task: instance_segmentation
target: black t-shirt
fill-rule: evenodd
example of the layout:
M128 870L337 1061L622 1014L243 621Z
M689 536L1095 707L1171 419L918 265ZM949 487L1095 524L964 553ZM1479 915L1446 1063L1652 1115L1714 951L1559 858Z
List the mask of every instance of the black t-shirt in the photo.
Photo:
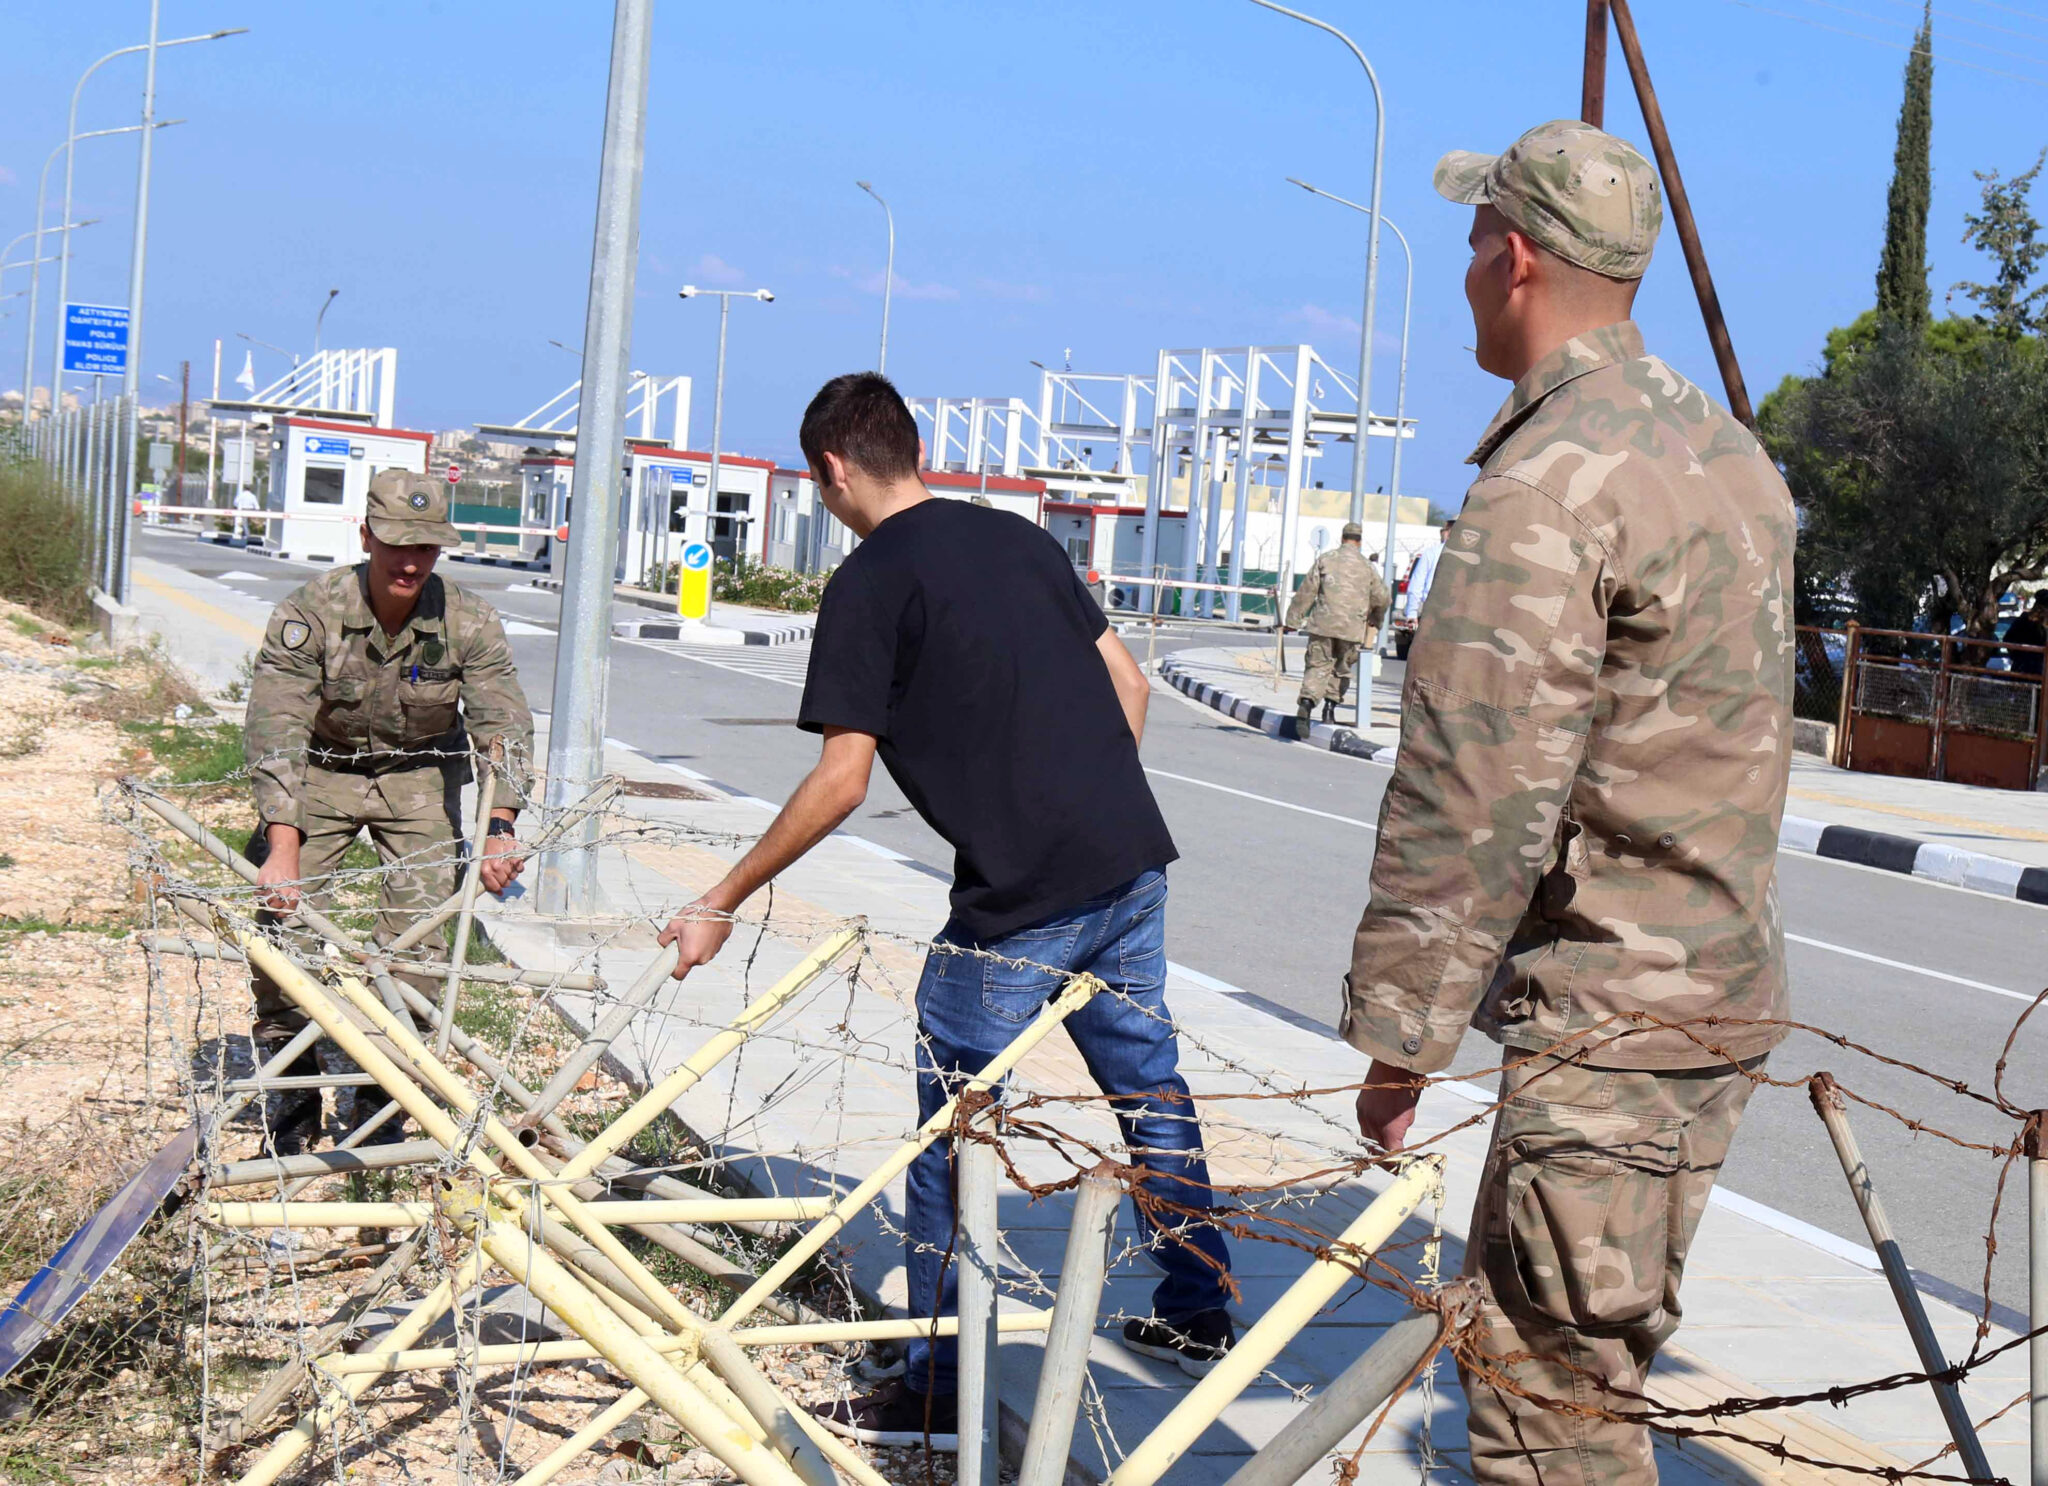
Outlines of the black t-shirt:
M831 578L823 597L798 721L808 731L837 725L874 734L887 770L926 822L956 849L952 906L958 924L975 939L987 940L1066 911L1178 856L1147 782L1109 672L1095 644L1108 623L1052 536L1019 516L962 501L934 497L891 516L854 550Z

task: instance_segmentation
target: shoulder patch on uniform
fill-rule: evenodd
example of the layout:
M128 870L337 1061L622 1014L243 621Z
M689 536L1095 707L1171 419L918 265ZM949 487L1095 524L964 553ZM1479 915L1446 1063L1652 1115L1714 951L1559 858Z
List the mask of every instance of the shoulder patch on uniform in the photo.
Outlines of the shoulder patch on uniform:
M304 621L294 619L285 621L279 631L279 641L287 650L296 650L302 646L310 636L310 626Z

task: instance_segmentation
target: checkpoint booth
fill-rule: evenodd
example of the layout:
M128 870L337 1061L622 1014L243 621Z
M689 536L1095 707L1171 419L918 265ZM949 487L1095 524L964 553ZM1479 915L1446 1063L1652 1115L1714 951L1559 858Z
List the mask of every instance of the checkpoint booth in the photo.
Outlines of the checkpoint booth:
M770 511L764 551L767 564L804 573L829 572L837 568L858 542L858 538L826 509L808 470L777 468L770 473Z
M521 526L527 528L546 528L550 535L522 535L519 544L520 558L552 565L552 552L558 544L556 537L565 527L573 472L573 457L529 451L519 462Z
M666 566L676 561L685 543L705 542L719 562L764 561L769 509L769 480L774 468L772 461L722 454L719 465L719 492L711 491L709 453L679 450L663 444L629 440L624 456L623 486L614 581L630 586L656 587ZM566 542L550 543L549 571L562 578L566 565ZM558 529L573 522L573 504L566 494L566 470L563 475L562 517Z
M359 527L366 509L368 487L374 474L389 468L424 474L432 437L430 433L281 414L272 417L270 477L264 508L285 518L267 523L262 547L272 555L300 561L351 563L360 556Z

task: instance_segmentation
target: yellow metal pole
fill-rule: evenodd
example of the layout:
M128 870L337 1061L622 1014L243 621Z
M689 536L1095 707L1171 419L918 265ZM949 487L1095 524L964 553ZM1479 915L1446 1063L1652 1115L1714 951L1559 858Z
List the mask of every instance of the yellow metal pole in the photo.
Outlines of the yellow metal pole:
M1410 1162L1392 1185L1366 1208L1331 1245L1328 1256L1317 1259L1111 1474L1104 1486L1153 1486L1242 1391L1259 1376L1296 1334L1346 1285L1356 1280L1362 1262L1397 1232L1408 1217L1440 1183L1443 1158L1433 1154Z
M727 1027L712 1038L614 1120L561 1169L561 1178L571 1181L588 1175L669 1109L672 1104L734 1050L786 1002L804 989L862 935L859 927L847 927L829 936L773 987L750 1003Z
M760 1305L805 1264L928 1146L951 1128L960 1095L956 1094L933 1115L917 1133L800 1239L719 1317L719 1324L730 1328ZM1042 1007L1035 1020L963 1087L960 1094L987 1091L1000 1082L1022 1059L1069 1016L1104 987L1093 975L1081 974L1074 976Z
M469 857L461 886L456 935L449 956L449 965L439 1009L440 1023L434 1046L435 1056L446 1059L458 996L474 921L474 908L498 777L498 765L503 753L502 742L494 742L484 760L485 774L478 787L478 798Z
M392 1203L333 1201L263 1202L215 1201L206 1205L204 1221L235 1229L279 1229L357 1227L414 1228L432 1221L434 1205L426 1202ZM829 1212L835 1199L823 1196L783 1198L674 1200L586 1200L583 1208L593 1220L608 1226L751 1221L788 1222L813 1220Z
M318 1360L322 1372L338 1377L363 1372L425 1371L453 1366L463 1360L476 1367L511 1366L588 1360L599 1355L593 1345L581 1340L482 1345L463 1353L452 1347L339 1353ZM756 1347L957 1336L957 1317L928 1318L753 1327L729 1333L740 1346ZM1050 1319L1050 1311L1035 1310L1000 1314L996 1329L1003 1334L1043 1332ZM652 1348L664 1353L688 1352L695 1343L691 1336L665 1335L648 1339Z

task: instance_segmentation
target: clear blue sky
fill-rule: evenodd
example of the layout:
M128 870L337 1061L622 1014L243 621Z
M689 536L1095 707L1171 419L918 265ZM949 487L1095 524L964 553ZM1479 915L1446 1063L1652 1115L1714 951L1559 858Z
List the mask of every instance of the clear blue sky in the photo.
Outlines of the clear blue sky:
M1031 358L1093 371L1150 371L1157 347L1310 341L1340 367L1355 360L1365 219L1283 184L1293 174L1353 198L1367 192L1372 118L1362 74L1334 39L1239 0L833 3L667 4L656 15L634 365L697 378L696 442L707 440L716 307L674 297L682 282L773 288L777 303L735 305L726 402L729 448L788 457L804 401L825 376L873 364L883 246L881 211L853 183L869 177L896 207L899 243L890 371L907 394L1032 395ZM158 136L144 370L172 374L187 356L202 389L217 335L239 370L238 331L309 350L315 309L335 286L326 344L400 347L399 421L422 429L517 418L572 379L577 364L546 342L581 339L611 16L602 2L266 4L245 0L166 0L165 36L245 24L253 34L162 55L159 114L192 121ZM1644 40L1753 395L1813 363L1824 333L1870 303L1913 0L1639 0ZM1408 490L1454 505L1468 477L1460 462L1506 389L1472 366L1461 284L1469 213L1434 197L1429 168L1446 148L1500 149L1529 124L1577 113L1581 0L1416 5L1310 0L1372 55L1389 98L1384 207L1418 252L1409 408L1423 423L1405 472ZM2024 169L2048 138L2048 0L1945 0L1936 20L1935 199L1930 231L1935 296L1982 265L1958 240L1978 168ZM31 224L37 169L61 133L72 81L95 56L145 36L143 0L9 7L0 88L0 242ZM73 298L124 298L136 150L131 136L80 145L77 214L107 219L79 236ZM1675 237L1668 228L1637 311L1654 348L1718 390ZM81 128L134 121L141 61L124 58L88 84ZM1402 274L1390 237L1384 242L1376 406L1392 411ZM19 385L23 300L0 303L0 388ZM1648 149L1616 47L1607 124Z

